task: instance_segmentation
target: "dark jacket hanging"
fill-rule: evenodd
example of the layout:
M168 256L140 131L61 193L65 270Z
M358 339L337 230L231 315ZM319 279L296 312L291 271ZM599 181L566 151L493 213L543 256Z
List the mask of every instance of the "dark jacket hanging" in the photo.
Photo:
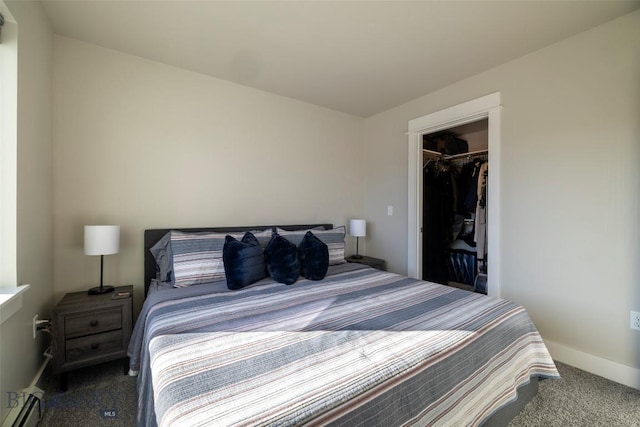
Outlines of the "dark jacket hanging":
M435 165L429 165L423 169L423 258L423 280L446 284L448 279L447 262L447 247L451 240L450 232L451 228L454 208L454 181L452 171Z

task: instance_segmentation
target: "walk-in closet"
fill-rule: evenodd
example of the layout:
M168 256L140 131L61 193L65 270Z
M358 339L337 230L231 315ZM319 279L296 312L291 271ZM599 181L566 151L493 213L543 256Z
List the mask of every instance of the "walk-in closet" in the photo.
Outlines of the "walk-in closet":
M487 255L488 181L489 166L488 161L488 120L484 119L445 130L423 135L423 183L422 238L422 278L425 280L457 287L482 293L486 293L488 259Z

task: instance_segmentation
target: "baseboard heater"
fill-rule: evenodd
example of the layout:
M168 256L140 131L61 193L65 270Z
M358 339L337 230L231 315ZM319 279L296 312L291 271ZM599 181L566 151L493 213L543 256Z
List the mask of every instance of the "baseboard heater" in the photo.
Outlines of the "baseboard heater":
M36 387L30 387L10 398L10 410L1 427L36 427L44 414L45 407L44 396L44 392L40 389Z

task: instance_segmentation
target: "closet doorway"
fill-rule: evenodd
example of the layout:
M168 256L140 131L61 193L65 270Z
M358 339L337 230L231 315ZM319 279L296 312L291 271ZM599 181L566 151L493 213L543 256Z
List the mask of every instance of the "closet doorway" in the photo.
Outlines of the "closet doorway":
M487 197L487 184L489 171L488 156L488 119L486 119L423 135L423 165L422 268L422 279L428 281L486 294L488 259L486 251L488 244L486 239Z
M500 124L501 116L500 93L494 93L409 121L408 125L409 147L408 200L408 255L407 274L412 277L421 279L423 275L423 243L424 233L423 215L424 200L423 173L424 159L423 143L425 135L436 134L452 128L457 130L477 126L486 125L486 157L491 165L491 170L488 176L487 207L488 215L486 227L487 255L488 260L486 290L489 295L500 296L500 244L500 190ZM484 150L476 141L469 141L469 152Z

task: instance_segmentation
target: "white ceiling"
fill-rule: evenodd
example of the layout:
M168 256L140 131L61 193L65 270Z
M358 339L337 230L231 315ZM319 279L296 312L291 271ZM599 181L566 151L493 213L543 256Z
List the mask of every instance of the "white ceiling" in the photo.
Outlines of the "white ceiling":
M74 1L42 0L44 8L56 33L102 46L362 117L376 114L630 12L640 7L640 1L382 1L142 1Z

